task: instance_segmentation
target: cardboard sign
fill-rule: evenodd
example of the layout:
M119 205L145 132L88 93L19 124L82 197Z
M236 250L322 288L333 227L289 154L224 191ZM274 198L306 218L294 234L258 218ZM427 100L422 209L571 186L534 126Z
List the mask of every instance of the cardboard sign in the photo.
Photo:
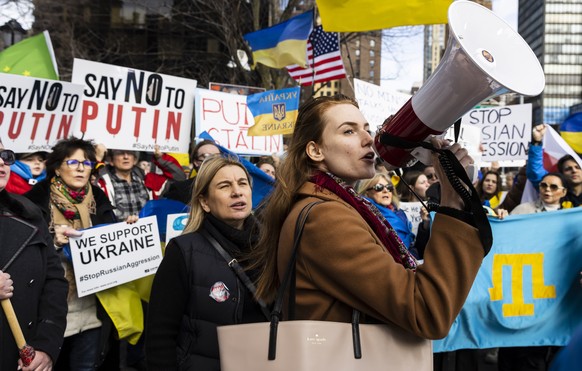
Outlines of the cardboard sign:
M370 125L370 129L375 132L378 127L382 125L385 119L394 114L406 103L411 96L378 86L358 79L354 79L354 84L355 96L360 109Z
M162 254L156 216L141 218L134 225L123 222L86 230L81 237L70 238L70 244L78 295L81 297L150 275L155 273L162 260Z
M422 221L421 215L422 203L420 202L400 202L399 206L405 213L408 219L412 225L412 232L417 235L419 225Z
M532 104L523 104L521 105L516 105L474 109L468 112L462 119L462 126L475 126L479 128L481 133L481 144L483 151L481 155L481 160L485 162L511 160L523 160L527 159L527 155L528 143L531 137L532 113Z
M75 58L73 68L72 81L84 85L84 99L79 126L76 131L76 135L95 140L98 143L107 143L107 148L154 152L155 145L159 145L162 152L171 152L188 153L192 123L194 95L197 82L193 80L117 66L83 60Z
M264 136L247 136L247 130L256 123L247 105L246 96L201 89L197 89L196 100L196 133L201 133L205 131L222 146L238 154L251 155L269 155L283 152L283 140L282 135Z
M21 76L9 74L2 74L0 81L0 133L4 146L18 153L45 151L49 151L58 140L68 137L73 134L73 129L78 120L80 109L82 105L82 96L83 86L66 82Z

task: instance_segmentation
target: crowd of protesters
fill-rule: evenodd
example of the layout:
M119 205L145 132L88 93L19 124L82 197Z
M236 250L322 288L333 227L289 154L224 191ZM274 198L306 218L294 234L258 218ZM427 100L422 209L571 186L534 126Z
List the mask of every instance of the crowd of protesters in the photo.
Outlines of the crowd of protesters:
M23 366L15 344L9 345L4 317L0 319L2 368L73 370L111 370L128 367L140 370L191 369L219 370L216 325L268 320L268 309L281 274L277 252L289 250L296 218L301 208L314 198L325 201L311 218L344 227L323 233L321 226L308 226L300 258L317 273L315 279L298 268L298 317L345 320L346 308L356 308L381 322L426 323L420 327L411 326L405 330L425 338L444 337L461 307L484 255L473 226L450 213L432 219L424 205L428 200L462 209L439 165L416 164L413 168L388 170L381 161L374 161L371 137L356 104L345 96L321 100L313 99L302 108L287 156L262 156L255 165L275 181L275 189L256 216L252 212L252 178L236 158L221 156L219 147L209 139L193 143L189 164L184 167L172 156L156 149L153 154L116 149L74 137L59 141L50 152L15 154L0 145L0 211L2 215L0 237L10 228L32 225L37 236L25 242L41 252L30 261L40 272L19 273L19 259L10 265L13 256L0 247L0 300L13 299L18 314L37 325L28 328L25 335L38 354L32 366ZM139 343L132 345L118 338L114 324L96 295L77 297L74 266L65 253L69 238L92 226L118 222L135 223L142 208L150 201L165 198L180 201L189 208L189 223L181 236L171 241L153 284L150 305L144 302L145 330ZM552 211L579 206L582 196L582 169L572 155L559 159L557 173L543 169L541 142L546 128L542 125L533 129L527 165L518 169L482 168L474 184L482 203L492 217ZM527 347L472 351L456 350L452 366L442 354L434 357L435 369L477 370L480 361L496 364L499 371L520 370L548 370L559 349L555 347ZM401 288L390 295L415 298L401 308L374 302L378 291L371 286L370 296L342 280L342 264L350 265L349 271L365 280L372 273L358 270L349 251L359 247L353 236L359 235L371 245L366 251L377 270L385 272L386 293L397 287ZM318 265L310 244L333 241L332 255L340 252L345 260L334 264ZM231 256L244 263L248 277L240 277L214 249L214 240ZM449 259L464 265L462 280L454 266L440 267L431 256L441 254L459 255L462 251L463 259ZM432 292L415 291L425 280L445 285L441 289L452 294L446 300ZM449 309L426 314L406 312L415 302ZM539 193L537 200L520 204L526 180L530 181ZM26 299L19 298L32 274L42 286ZM418 220L412 220L401 207L406 203L422 202ZM452 225L466 235L455 244L444 244ZM461 148L453 147L465 166L471 160ZM354 160L354 147L363 155ZM404 295L404 282L407 290L418 295ZM343 115L353 118L347 125ZM346 280L354 282L352 276L344 274ZM377 255L385 248L391 253ZM375 283L384 275L377 273Z

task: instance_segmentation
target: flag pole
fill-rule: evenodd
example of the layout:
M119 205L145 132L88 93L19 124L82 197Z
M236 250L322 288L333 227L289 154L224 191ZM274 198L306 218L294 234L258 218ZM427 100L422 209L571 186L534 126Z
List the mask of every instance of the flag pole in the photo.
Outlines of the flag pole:
M315 83L314 52L313 52L311 56L311 63L310 67L312 68L312 77L311 92L311 96L313 97L315 93L315 86L314 88ZM316 15L318 12L317 6L315 3L313 14L313 25L315 29L317 17ZM313 42L312 45L313 50L315 50L315 45ZM309 37L311 38L311 34Z

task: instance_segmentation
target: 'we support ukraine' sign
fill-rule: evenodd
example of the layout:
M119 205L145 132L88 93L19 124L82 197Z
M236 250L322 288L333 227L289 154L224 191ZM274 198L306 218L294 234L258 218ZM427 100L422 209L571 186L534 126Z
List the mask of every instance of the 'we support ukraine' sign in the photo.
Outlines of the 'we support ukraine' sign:
M434 352L440 352L461 349L524 346L563 345L567 344L575 328L582 323L582 288L579 283L582 264L582 207L557 211L511 216L504 220L490 220L493 232L494 244L490 252L485 258L464 306L446 338L433 342Z
M81 297L108 289L155 273L162 260L162 253L156 216L141 218L134 224L128 224L124 222L84 230L82 236L70 239L71 253L75 274L78 296Z

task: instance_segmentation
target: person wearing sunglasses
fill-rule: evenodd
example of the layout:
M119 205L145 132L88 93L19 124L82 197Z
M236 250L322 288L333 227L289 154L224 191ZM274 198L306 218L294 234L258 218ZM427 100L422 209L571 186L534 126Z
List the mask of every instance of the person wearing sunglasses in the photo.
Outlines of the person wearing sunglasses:
M108 353L109 345L117 350L119 342L114 339L112 320L105 312L95 294L79 297L77 292L74 267L64 251L64 246L68 244L70 236L77 234L79 230L102 224L109 224L117 221L113 212L113 208L104 192L98 187L90 183L90 177L96 162L96 152L92 142L73 137L58 141L46 159L47 179L36 184L25 196L41 208L45 221L49 228L69 285L67 300L68 310L65 337L61 352L54 369L88 370L92 369L103 361L102 355Z
M542 177L548 173L550 169L545 169L543 160L544 156L543 138L547 129L545 124L535 126L532 130L532 140L528 149L528 160L526 166L527 179L537 188L540 182ZM557 171L565 176L568 186L568 191L565 197L567 201L571 202L572 206L575 207L582 205L582 171L579 157L568 154L561 157L557 163Z
M26 342L35 349L35 356L29 366L24 366L19 358L19 352L5 315L0 313L0 370L15 370L20 369L25 371L51 369L59 355L66 324L67 302L67 283L64 277L64 273L45 222L38 207L21 195L9 193L6 189L11 173L10 166L16 162L16 156L13 151L4 148L0 141L0 242L0 300L9 299L20 323L29 326L21 326Z
M416 251L412 247L415 237L412 231L412 224L407 217L403 210L399 208L399 198L391 181L387 175L383 173L377 173L373 178L361 181L358 186L358 193L366 198L371 204L375 206L389 223L395 230L403 243L416 258L418 258Z
M535 201L520 204L511 211L510 215L519 215L544 212L549 212L572 207L571 203L565 200L568 184L567 178L562 173L548 173L541 178L539 185L539 198ZM498 371L504 371L543 369L547 369L556 351L560 348L548 346L529 346L527 347L509 347L499 348L498 357ZM532 369L532 365L538 366Z
M558 210L560 209L573 207L571 203L565 200L565 197L568 191L568 183L565 176L560 173L547 173L541 180L539 187L540 191L538 200L518 205L510 214L511 215L526 214Z

